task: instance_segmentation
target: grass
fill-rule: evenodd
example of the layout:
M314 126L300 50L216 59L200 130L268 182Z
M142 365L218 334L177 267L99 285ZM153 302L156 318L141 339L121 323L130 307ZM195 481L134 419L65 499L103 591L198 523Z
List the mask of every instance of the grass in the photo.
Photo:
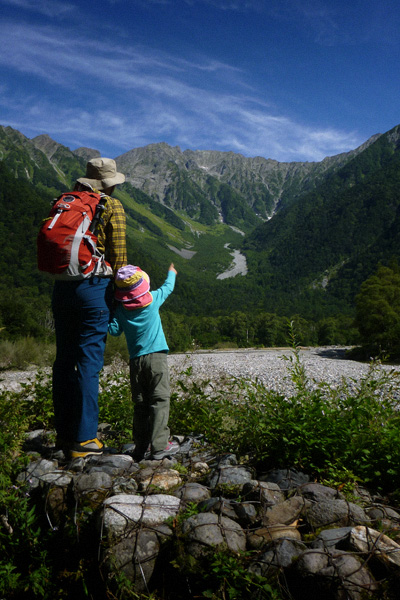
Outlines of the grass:
M0 340L0 371L8 369L23 370L33 365L40 368L52 364L55 357L55 344L39 341L31 337L27 337L16 340Z

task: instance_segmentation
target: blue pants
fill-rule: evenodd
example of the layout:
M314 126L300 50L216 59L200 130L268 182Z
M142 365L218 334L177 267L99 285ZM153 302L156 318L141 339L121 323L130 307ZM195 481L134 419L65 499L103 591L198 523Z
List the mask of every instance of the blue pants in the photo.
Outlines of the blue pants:
M82 442L97 437L98 419L98 406L99 374L104 362L104 352L113 293L113 284L111 279L107 278L94 277L89 279L77 281L57 281L54 286L52 302L56 336L56 357L53 367L53 399L56 433L61 440Z

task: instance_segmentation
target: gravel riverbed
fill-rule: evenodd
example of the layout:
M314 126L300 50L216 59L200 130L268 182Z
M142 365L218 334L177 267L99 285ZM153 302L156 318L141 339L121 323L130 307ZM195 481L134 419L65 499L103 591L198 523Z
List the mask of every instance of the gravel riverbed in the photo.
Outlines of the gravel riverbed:
M174 354L169 357L172 375L191 366L194 378L214 380L223 375L227 376L240 377L261 381L268 388L288 395L293 389L289 371L290 363L289 358L295 356L291 348L267 348L265 349L244 349L228 351L202 351L189 354ZM358 381L367 375L370 368L370 364L346 359L346 348L340 347L309 347L300 349L300 359L305 368L307 375L312 386L316 386L320 382L325 382L334 386L339 384L343 378L349 381ZM393 369L400 372L400 366L380 365L379 369L389 372Z
M202 351L197 351L192 353L170 354L169 359L172 380L191 366L193 379L219 380L221 376L249 378L253 380L257 379L264 383L268 388L287 394L294 388L288 372L289 362L284 357L288 358L294 354L290 348L269 348L265 349L249 349ZM337 347L313 347L300 349L300 357L310 381L319 382L324 381L332 385L340 383L342 379L358 381L368 373L369 364L346 359L346 349ZM22 371L3 371L0 375L0 390L8 389L19 392L22 383L34 378L36 369ZM378 368L388 371L400 371L400 366L383 365ZM107 372L111 367L105 367Z

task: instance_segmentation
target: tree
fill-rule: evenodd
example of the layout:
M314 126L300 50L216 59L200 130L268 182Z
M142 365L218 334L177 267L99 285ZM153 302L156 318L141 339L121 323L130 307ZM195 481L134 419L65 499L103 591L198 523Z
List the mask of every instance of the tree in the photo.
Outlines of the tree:
M267 347L273 347L279 345L287 345L287 319L278 316L274 314L264 312L257 315L255 322L256 335L257 343Z
M394 263L389 267L380 265L375 273L362 283L359 293L356 297L356 317L355 322L359 330L363 346L369 349L375 354L386 353L392 356L399 354L400 350L400 273L398 264Z
M167 311L163 311L161 316L162 318L163 327L170 350L174 352L185 351L192 346L192 337L186 320L185 319L184 315L180 315Z

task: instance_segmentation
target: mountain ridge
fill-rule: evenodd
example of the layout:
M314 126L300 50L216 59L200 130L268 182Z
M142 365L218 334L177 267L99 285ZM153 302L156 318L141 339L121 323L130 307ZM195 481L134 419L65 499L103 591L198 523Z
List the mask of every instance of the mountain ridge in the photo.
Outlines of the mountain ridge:
M238 153L207 150L181 150L178 146L172 147L164 142L130 150L115 159L120 170L126 174L127 180L134 186L161 202L168 198L176 201L177 196L170 192L178 169L189 176L210 201L211 194L209 177L215 179L220 183L228 185L241 195L246 196L247 202L260 217L269 218L273 215L277 208L282 206L298 195L298 189L301 184L307 189L312 188L329 173L338 169L377 140L381 134L375 134L357 148L348 152L326 158L319 162L281 162L260 156L246 157Z
M239 206L238 211L244 214L242 222L227 222L232 225L243 225L243 219L250 218L250 227L254 226L255 222L249 211L253 212L260 221L271 218L277 211L317 185L331 173L336 171L376 141L383 134L375 134L354 150L325 158L318 162L283 162L259 156L246 157L239 153L208 150L181 150L179 146L173 147L164 142L155 143L133 149L115 158L119 170L125 174L127 182L159 202L173 208L184 211L189 207L191 215L200 218L206 211L208 222L212 217L215 221L227 219L222 200L232 193L233 197L227 199ZM53 175L64 187L73 183L72 178L81 175L87 161L101 153L97 150L83 147L72 150L55 141L47 134L42 134L30 139L10 127L0 126L0 148L4 159L15 144L23 148L39 169L49 165L54 171ZM182 198L181 187L190 187L191 199L189 203ZM66 162L70 166L65 173ZM23 175L17 168L16 174ZM44 156L50 165L44 163ZM27 178L31 176L28 169ZM208 204L207 211L203 208Z
M170 303L178 313L211 315L234 310L266 310L280 314L296 311L307 316L352 312L357 287L379 264L400 256L400 180L400 125L383 134L376 134L354 150L313 163L282 163L261 157L248 157L232 152L185 150L170 146L164 142L132 150L116 158L118 169L126 174L128 182L116 188L115 194L123 203L127 217L128 259L153 273L153 282L162 284L165 264L175 262L180 273L176 292ZM0 126L0 158L16 180L27 180L38 194L47 197L70 189L76 178L84 173L86 160L99 151L84 147L73 151L43 134L31 140L9 127ZM229 268L233 250L241 250L247 260L247 275L221 280L216 277ZM13 282L14 272L10 265L7 277ZM31 265L33 248L26 248Z

